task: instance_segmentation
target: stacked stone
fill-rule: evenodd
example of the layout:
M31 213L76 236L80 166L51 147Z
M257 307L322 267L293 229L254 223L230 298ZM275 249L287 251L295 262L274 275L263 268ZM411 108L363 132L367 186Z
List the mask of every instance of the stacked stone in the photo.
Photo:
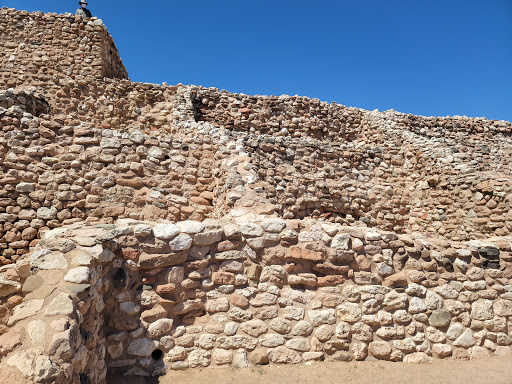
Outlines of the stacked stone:
M345 224L358 223L402 233L416 231L457 240L477 238L487 234L506 235L512 230L511 183L507 173L493 171L507 166L511 155L501 151L498 142L488 141L488 149L496 155L480 156L478 152L485 141L468 142L442 141L412 134L405 130L384 126L385 134L377 130L364 141L327 143L321 140L249 135L232 131L221 132L209 123L180 122L180 134L152 137L134 128L120 133L105 122L97 128L75 122L65 115L47 116L48 107L40 97L31 93L6 91L0 94L0 125L2 129L0 181L4 187L0 203L0 219L4 262L26 252L44 230L82 219L127 217L150 220L158 218L177 220L219 217L235 206L250 206L258 213L277 212L286 219L309 217ZM177 102L178 118L189 118ZM177 97L186 98L182 88Z
M350 108L334 103L330 104L306 97L292 96L251 96L240 94L233 94L224 90L220 91L215 88L207 88L195 87L192 91L193 102L197 118L227 129L232 129L236 131L255 132L273 135L290 135L295 138L305 135L318 138L331 138L336 137L342 140L351 140L360 134L363 114L361 109Z
M161 374L167 370L233 364L295 363L318 360L341 361L375 359L424 363L436 358L473 359L511 353L512 288L510 284L512 253L510 238L462 243L440 242L361 227L347 227L319 222L259 217L242 210L235 210L220 220L149 223L122 218L116 225L77 223L47 232L32 254L1 270L0 293L2 297L4 359L2 363L15 378L20 373L28 380L35 380L34 367L39 364L45 368L37 371L47 379L62 380L88 377L93 382L102 382L106 368L134 375Z
M23 92L19 93L5 92L0 94L1 101L8 109L0 108L0 157L2 161L0 167L0 246L3 250L1 262L5 264L29 251L46 230L86 219L92 221L101 219L112 220L119 217L153 220L158 218L180 220L189 218L201 220L209 216L213 209L215 181L213 174L215 145L209 132L179 139L168 135L153 138L135 129L123 133L105 128L92 128L85 125L73 126L58 118L53 119L45 114L33 115L20 107L26 106L35 113L34 106L45 105L38 97Z
M0 11L0 45L4 54L0 59L0 83L5 84L6 88L17 87L25 84L38 85L45 89L49 82L59 81L58 76L65 76L72 78L79 75L97 78L111 77L128 79L128 75L123 65L113 41L102 22L98 18L86 19L69 14L60 15L54 14L44 14L40 12L30 13L2 7Z
M465 240L486 234L507 235L511 229L511 180L507 173L493 171L505 167L512 160L509 153L501 158L480 157L478 153L480 146L466 143L441 143L434 140L416 140L400 137L400 131L394 131L395 138L393 142L383 140L361 141L353 143L326 142L309 139L276 138L264 135L244 137L245 149L251 159L251 167L257 174L259 180L248 187L265 190L264 196L276 205L276 210L285 218L314 217L347 224L357 222L402 233L413 231L419 231L456 240ZM448 154L465 147L465 158L454 158ZM499 146L488 142L491 153L499 153Z
M77 76L72 78L63 77L59 84L51 87L48 96L51 102L53 115L72 124L74 122L85 122L92 125L115 129L120 131L136 128L145 133L154 135L158 132L178 134L174 105L178 103L178 91L181 87L131 82L127 80L109 79L98 80L86 77Z
M101 328L103 323L104 297L112 285L109 275L111 268L109 263L115 255L101 244L105 231L100 228L86 227L84 223L46 232L36 251L16 264L1 268L0 295L6 302L2 308L13 306L1 320L0 354L3 358L2 377L6 383L33 383L50 382L59 384L70 383L105 383L107 369L104 358L106 353Z

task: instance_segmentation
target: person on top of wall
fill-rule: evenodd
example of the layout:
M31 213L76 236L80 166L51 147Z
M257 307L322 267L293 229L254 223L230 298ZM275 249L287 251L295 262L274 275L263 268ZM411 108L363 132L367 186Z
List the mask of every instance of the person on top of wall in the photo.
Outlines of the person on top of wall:
M81 7L76 11L75 15L81 16L85 18L91 18L92 16L90 11L86 8L88 4L85 0L80 0L79 3Z

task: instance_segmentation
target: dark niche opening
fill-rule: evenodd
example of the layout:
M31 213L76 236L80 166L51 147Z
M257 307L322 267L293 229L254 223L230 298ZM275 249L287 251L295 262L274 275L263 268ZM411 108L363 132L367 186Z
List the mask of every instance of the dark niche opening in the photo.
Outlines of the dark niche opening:
M115 288L124 288L126 284L126 273L122 268L118 268L118 269L113 278L113 283Z
M159 349L157 349L152 352L151 356L153 360L158 361L162 359L163 355L163 351Z

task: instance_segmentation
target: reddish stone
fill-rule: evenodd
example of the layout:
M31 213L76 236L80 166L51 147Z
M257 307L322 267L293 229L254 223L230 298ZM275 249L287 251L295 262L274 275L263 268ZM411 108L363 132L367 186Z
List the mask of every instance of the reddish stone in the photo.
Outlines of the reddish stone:
M230 297L230 303L234 306L244 309L248 308L249 306L249 301L245 296L238 294L232 294Z
M407 287L408 283L407 278L404 272L402 271L398 273L387 277L383 282L383 286L389 287L392 288Z
M160 276L159 275L156 275L152 276L147 276L142 278L142 283L147 284L153 284L157 282L159 280Z
M235 282L235 276L233 273L227 272L214 272L212 276L212 280L215 284L222 285L227 285L234 284Z
M21 336L20 332L17 330L15 331L11 331L4 334L0 336L0 356L5 355L12 351L17 346L21 344Z
M171 283L163 285L158 285L156 288L156 293L159 294L171 294L175 293L176 289L176 285Z
M191 214L195 212L195 208L193 207L187 206L183 206L180 208L182 212L187 214Z
M207 200L201 197L197 196L194 196L190 198L190 201L194 202L201 205L210 205L210 201Z
M103 216L108 217L117 217L122 215L125 211L125 207L123 206L112 206L108 207L105 207L103 210Z
M208 191L204 191L200 193L200 197L201 197L207 200L213 200L215 196L213 192Z
M296 259L300 260L323 261L326 259L326 255L322 252L318 252L310 250L305 249L298 246L293 246L291 247L290 248L290 252L288 256L288 258Z
M341 275L328 275L330 276L318 277L317 283L319 287L334 286L341 284L345 282L345 277Z
M240 243L236 241L233 241L227 240L218 244L217 249L218 247L218 251L227 251L235 249L239 246Z
M135 188L140 188L144 187L144 183L142 179L143 178L137 177L129 179L122 178L118 178L116 181L118 185L130 187Z
M165 317L167 316L167 312L161 305L157 305L152 308L143 312L142 311L141 318L142 320L149 323Z
M141 252L139 251L141 250L131 249L123 249L119 251L118 250L118 255L119 255L126 259L137 260Z

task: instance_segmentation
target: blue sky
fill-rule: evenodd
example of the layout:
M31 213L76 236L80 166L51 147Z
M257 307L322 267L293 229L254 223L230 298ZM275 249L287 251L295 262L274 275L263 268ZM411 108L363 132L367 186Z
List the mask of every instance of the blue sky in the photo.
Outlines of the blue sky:
M248 94L302 95L362 108L384 110L392 108L402 112L426 115L458 115L481 116L512 121L512 0L436 0L422 1L400 0L279 0L239 1L229 0L207 1L123 1L89 0L89 10L104 21L115 41L132 80L146 82L210 86ZM78 6L77 1L47 0L3 0L1 5L32 11L74 12Z

